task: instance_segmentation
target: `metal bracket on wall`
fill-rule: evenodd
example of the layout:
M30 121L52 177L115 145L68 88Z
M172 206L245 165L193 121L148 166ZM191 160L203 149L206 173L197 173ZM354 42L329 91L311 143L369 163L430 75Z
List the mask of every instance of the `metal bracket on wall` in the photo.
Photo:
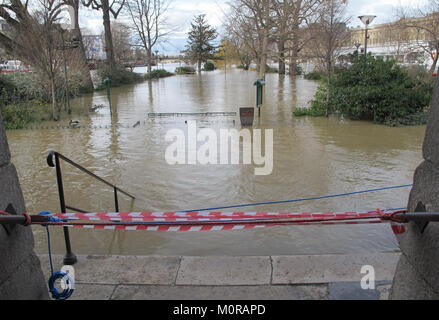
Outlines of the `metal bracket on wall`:
M9 236L15 227L17 225L13 224L2 224L2 225L6 232L8 236ZM8 213L11 215L17 215L17 214L12 204L10 202L4 211L3 209L3 211Z
M419 229L420 233L424 233L425 230L429 222L427 221L415 221L415 223ZM417 207L416 206L415 212L425 212L427 211L425 206L422 202L418 202Z

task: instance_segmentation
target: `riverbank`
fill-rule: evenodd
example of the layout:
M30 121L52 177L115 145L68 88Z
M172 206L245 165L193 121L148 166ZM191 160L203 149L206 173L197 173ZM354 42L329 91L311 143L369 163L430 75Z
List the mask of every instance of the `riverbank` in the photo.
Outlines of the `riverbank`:
M254 256L126 256L80 255L75 266L75 290L71 300L328 300L387 300L400 253L396 252L380 253L341 255ZM360 274L363 265L372 265L375 270L375 289L362 290L360 283L365 274ZM43 271L47 280L50 272L48 255L39 255ZM62 265L62 255L53 256L55 270L59 270Z

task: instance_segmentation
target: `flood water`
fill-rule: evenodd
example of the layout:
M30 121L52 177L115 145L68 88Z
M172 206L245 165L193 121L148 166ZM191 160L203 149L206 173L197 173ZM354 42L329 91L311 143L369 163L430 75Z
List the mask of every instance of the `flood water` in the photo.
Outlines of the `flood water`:
M426 126L394 128L360 121L351 121L337 117L324 118L294 117L292 113L297 106L305 106L315 93L318 83L298 78L281 77L276 74L268 74L266 78L265 105L260 120L255 120L255 128L274 129L274 163L272 175L256 177L253 165L169 165L165 160L165 151L171 142L164 141L167 131L174 128L186 130L185 120L195 119L199 128L225 129L232 128L240 129L239 117L230 116L147 117L150 112L238 112L239 107L254 106L256 72L229 69L196 75L178 76L112 89L113 119L108 108L100 109L94 114L79 119L83 129L51 129L54 123L41 124L45 129L7 131L14 164L18 171L28 211L33 214L42 211L60 212L54 168L47 167L46 155L52 148L136 196L134 204L121 194L119 198L121 211L173 211L328 195L411 183L415 167L422 161L421 148ZM240 231L162 233L149 231L117 231L70 229L73 252L80 254L195 255L269 255L379 252L399 249L389 224L376 225L302 226L286 226ZM406 188L331 199L243 208L244 211L318 212L327 211L358 211L402 207L406 206L410 189ZM113 193L111 189L64 163L62 166L67 205L89 211L114 211ZM95 104L107 104L106 92L97 92L74 100L73 104L88 106ZM48 253L45 229L34 225L35 246L38 253ZM52 248L55 253L65 252L61 228L52 227ZM139 120L141 125L132 127Z

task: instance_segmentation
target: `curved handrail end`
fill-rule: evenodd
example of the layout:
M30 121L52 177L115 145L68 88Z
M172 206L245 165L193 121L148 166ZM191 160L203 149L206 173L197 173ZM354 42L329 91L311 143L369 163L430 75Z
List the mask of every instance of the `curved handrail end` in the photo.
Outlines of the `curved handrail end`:
M53 161L53 157L57 154L57 152L53 150L50 150L48 154L46 160L49 167L55 167L55 165Z

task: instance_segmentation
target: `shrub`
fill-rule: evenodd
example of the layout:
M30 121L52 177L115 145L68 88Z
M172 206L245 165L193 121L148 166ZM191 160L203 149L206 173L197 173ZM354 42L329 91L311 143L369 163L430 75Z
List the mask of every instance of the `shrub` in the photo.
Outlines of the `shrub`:
M4 124L6 129L21 129L25 127L28 123L35 121L41 121L48 120L52 118L52 105L42 102L38 100L29 101L7 104L8 105L1 104L0 109L2 113Z
M107 78L111 78L111 87L116 87L124 85L131 84L139 82L143 80L143 78L140 74L127 70L122 66L117 66L114 76L110 76L110 70L108 66L104 66L104 67L98 70L98 74L102 82ZM106 86L102 83L102 84L98 86L98 89L102 89Z
M167 77L175 75L174 74L167 71L163 69L158 69L151 71L152 72L147 74L143 77L147 80L150 79L155 79Z
M323 80L325 76L324 72L320 71L313 71L304 75L304 78L308 80Z
M214 71L216 68L214 63L210 61L209 61L205 63L203 69L205 71Z
M433 89L427 84L413 80L405 70L396 65L395 61L386 61L374 58L370 55L366 57L356 53L350 56L351 64L348 68L340 69L331 80L329 100L327 102L327 89L326 84L321 85L316 95L309 112L320 113L323 109L343 114L352 120L369 120L379 123L393 124L398 123L405 124L412 123L416 119L421 120L426 117L413 115L423 113L429 102Z
M175 73L180 75L185 74L193 74L197 71L192 67L186 66L182 67L178 67L175 69Z
M0 74L0 82L1 98L4 102L8 103L24 101L35 99L46 101L50 101L51 97L44 83L40 78L38 74L34 73L12 73L10 74Z

